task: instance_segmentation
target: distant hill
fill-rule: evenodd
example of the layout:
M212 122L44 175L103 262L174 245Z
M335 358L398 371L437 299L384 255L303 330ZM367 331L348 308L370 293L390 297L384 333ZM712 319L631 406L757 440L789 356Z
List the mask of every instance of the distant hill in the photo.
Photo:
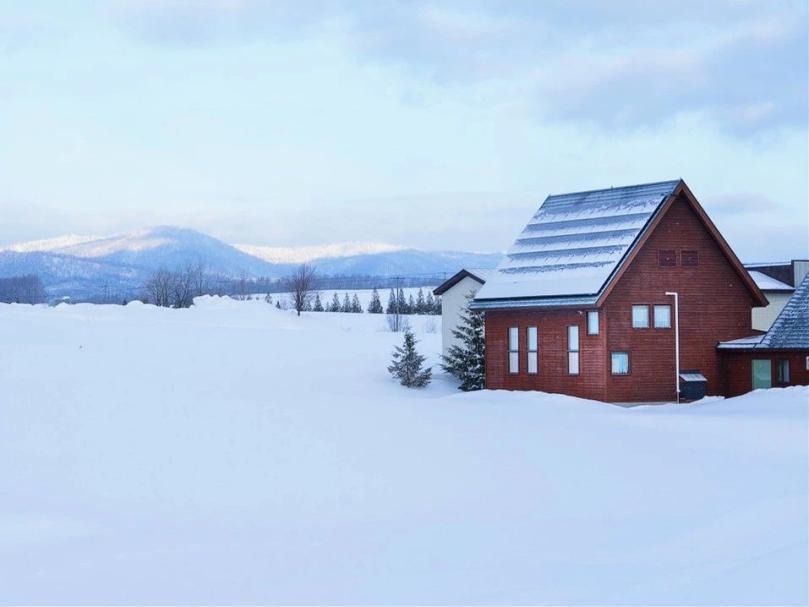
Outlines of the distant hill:
M195 230L169 226L161 226L108 237L88 237L73 235L9 245L0 248L0 277L28 273L39 274L51 296L88 297L108 289L124 292L138 289L152 272L160 268L175 268L190 264L202 263L208 273L228 278L248 277L277 279L287 275L301 260L316 265L320 275L433 277L452 274L463 267L496 267L501 254L489 254L408 249L382 243L341 243L312 247L268 247L245 245L234 246Z

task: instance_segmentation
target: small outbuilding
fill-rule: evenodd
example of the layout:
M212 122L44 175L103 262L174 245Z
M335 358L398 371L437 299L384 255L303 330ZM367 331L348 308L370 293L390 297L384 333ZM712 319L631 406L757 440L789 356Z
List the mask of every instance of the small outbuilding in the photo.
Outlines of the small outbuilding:
M450 347L459 343L452 332L459 325L461 312L467 305L468 297L473 297L486 281L495 271L494 269L477 269L462 269L439 286L433 291L434 295L441 297L442 309L442 354L447 355Z
M809 276L805 276L768 331L763 335L756 335L719 343L718 349L722 355L726 379L726 392L728 396L734 396L756 389L797 385L809 385Z

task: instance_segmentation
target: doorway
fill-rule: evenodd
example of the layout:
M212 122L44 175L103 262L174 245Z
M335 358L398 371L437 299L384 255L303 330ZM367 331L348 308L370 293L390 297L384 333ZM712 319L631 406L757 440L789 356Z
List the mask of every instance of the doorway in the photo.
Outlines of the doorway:
M772 365L770 359L752 359L752 389L766 389L772 387Z

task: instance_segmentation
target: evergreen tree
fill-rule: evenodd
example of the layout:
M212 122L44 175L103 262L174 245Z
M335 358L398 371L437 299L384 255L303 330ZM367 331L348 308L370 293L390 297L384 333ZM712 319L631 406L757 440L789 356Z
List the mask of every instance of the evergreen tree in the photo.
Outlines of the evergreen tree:
M275 305L277 309L281 309L281 305L280 300L277 300Z
M397 310L397 298L395 294L393 289L391 289L390 292L386 309L386 314L394 314Z
M424 293L422 288L419 288L416 300L414 313L419 314L426 314L427 310L425 298Z
M427 385L431 379L431 368L423 369L423 365L425 357L417 353L415 347L416 341L412 332L409 329L405 331L403 347L398 346L394 349L392 364L387 368L391 374L400 381L401 385L408 387L422 387Z
M339 312L340 310L340 303L338 294L335 292L333 295L333 297L329 307L329 312Z
M442 356L442 368L461 381L459 389L465 391L479 390L485 388L485 363L484 356L485 348L483 315L469 309L469 305L474 295L470 293L467 297L467 305L460 314L461 322L452 332L453 336L460 341L460 345L454 345L450 347L446 356Z
M382 306L378 292L376 288L374 288L372 294L371 300L368 307L368 312L374 314L380 314L384 311Z
M316 295L313 307L313 311L317 312L321 312L325 311L320 298L319 291Z
M438 296L434 298L434 299L432 311L431 313L435 315L441 315L442 311L442 305L441 301L442 301L440 296Z
M361 304L357 293L354 293L351 304L351 313L361 313L363 312Z
M408 313L409 314L413 314L417 313L416 308L416 304L413 296L412 293L409 295L407 307Z
M410 313L408 309L407 302L404 293L403 289L399 288L398 291L396 300L397 302L398 310L400 314L408 314Z
M347 313L351 312L351 303L349 299L348 293L346 293L345 292L343 301L340 310L340 312Z
M432 291L428 291L428 293L425 302L425 314L434 314L435 304L435 299L433 295Z

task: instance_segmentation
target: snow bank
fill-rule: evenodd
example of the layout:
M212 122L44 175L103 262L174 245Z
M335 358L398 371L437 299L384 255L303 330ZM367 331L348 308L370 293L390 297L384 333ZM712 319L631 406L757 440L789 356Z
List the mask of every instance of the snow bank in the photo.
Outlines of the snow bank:
M425 390L403 390L384 371L397 336L386 331L381 316L279 311L263 302L205 298L187 311L146 306L0 306L0 603L327 603L806 604L809 389L769 390L734 399L710 399L694 405L622 408L552 394L493 392L460 394L442 374ZM441 335L419 332L420 349L437 365Z

